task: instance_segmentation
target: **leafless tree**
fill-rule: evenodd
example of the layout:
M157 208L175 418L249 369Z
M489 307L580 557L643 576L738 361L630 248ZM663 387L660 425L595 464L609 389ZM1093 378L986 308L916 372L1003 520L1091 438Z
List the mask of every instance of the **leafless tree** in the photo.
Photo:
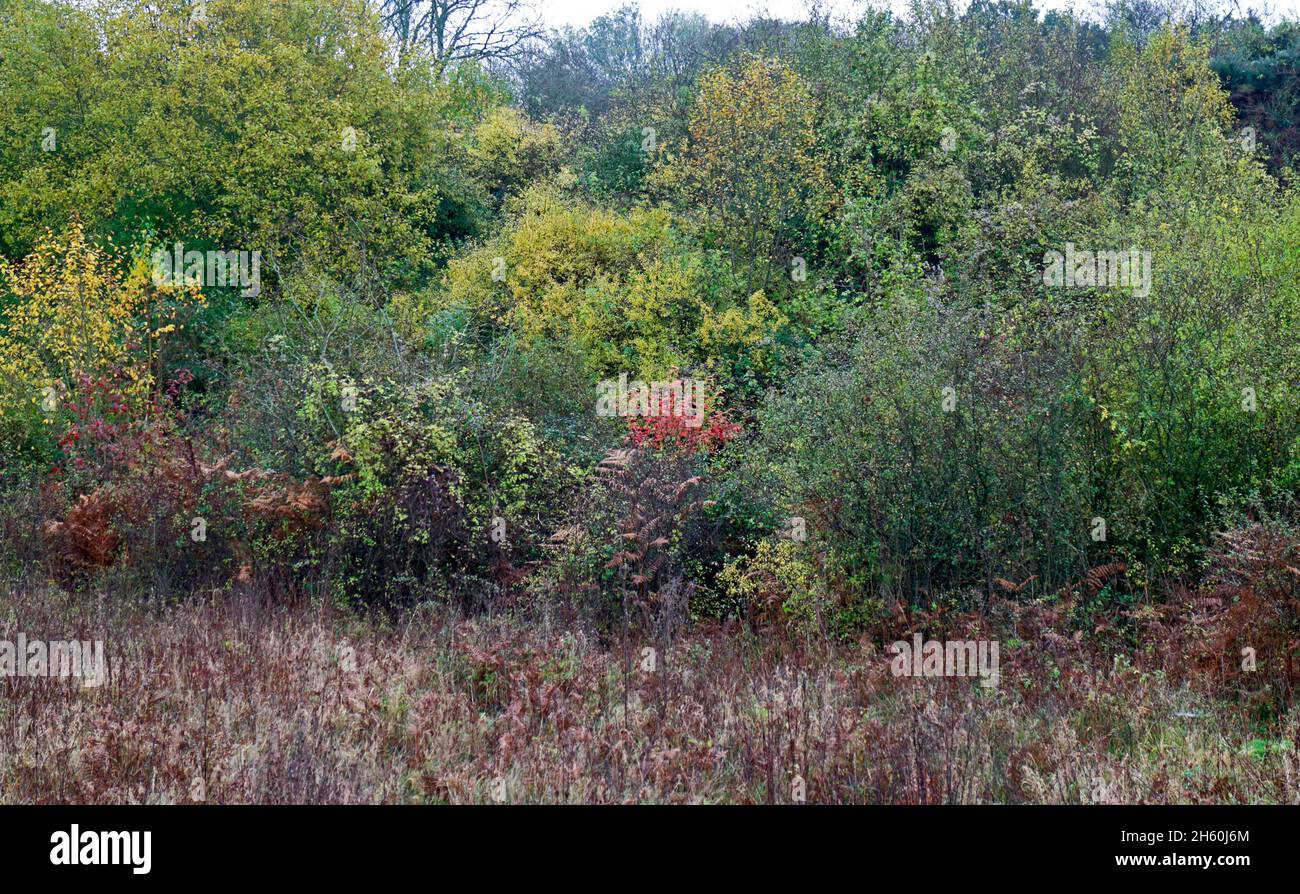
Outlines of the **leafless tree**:
M496 61L508 59L545 32L533 0L381 0L381 13L383 22L397 42L402 58L413 52L427 50L439 65L469 60Z

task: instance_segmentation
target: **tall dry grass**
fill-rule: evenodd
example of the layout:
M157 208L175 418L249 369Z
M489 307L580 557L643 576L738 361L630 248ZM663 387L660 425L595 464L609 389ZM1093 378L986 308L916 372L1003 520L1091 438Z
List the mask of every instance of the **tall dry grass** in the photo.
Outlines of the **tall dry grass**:
M0 677L0 801L11 803L426 803L523 802L790 803L802 778L808 803L1231 802L1300 803L1294 756L1298 717L1293 708L1262 720L1250 701L1174 678L1146 648L1108 656L1052 629L1053 619L1038 617L1035 640L1022 639L1030 622L1022 609L1004 621L1001 686L986 690L974 680L894 677L886 656L870 642L838 645L757 635L738 626L697 628L657 650L650 668L648 644L626 639L609 648L583 632L507 617L467 617L445 607L419 606L397 617L363 617L312 606L279 607L250 588L165 605L80 596L11 582L0 587L0 638L102 639L110 659L110 679L97 689L64 679Z

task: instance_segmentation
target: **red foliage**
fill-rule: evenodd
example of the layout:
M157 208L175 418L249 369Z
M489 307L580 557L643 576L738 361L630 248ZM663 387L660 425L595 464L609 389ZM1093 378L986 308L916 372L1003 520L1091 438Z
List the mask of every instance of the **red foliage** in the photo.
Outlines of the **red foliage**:
M725 443L739 436L742 430L740 425L731 421L724 412L713 408L708 400L703 400L701 408L705 418L702 424L692 425L690 421L692 415L679 410L675 396L670 395L668 411L653 416L629 418L628 442L635 447L682 451L688 453L715 450Z
M78 470L93 470L92 483L102 483L105 476L117 477L151 461L158 446L170 436L175 426L172 405L193 376L187 371L178 372L166 389L166 399L159 395L133 396L129 393L125 371L118 369L95 378L83 374L75 381L76 390L70 406L73 418L58 444L66 461L51 468L52 475Z

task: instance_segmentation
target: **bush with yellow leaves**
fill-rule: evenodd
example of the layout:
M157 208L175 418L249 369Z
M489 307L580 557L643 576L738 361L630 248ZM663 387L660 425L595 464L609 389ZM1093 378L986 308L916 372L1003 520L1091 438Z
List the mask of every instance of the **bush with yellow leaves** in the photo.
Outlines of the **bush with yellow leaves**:
M80 223L73 223L63 234L46 233L26 259L15 265L0 259L0 450L16 462L37 457L51 444L62 415L61 402L78 376L97 377L106 374L126 380L124 394L131 399L146 396L153 388L160 340L178 328L177 311L186 303L202 303L201 293L193 286L160 287L153 284L147 259L126 260L113 245L101 248L88 241Z
M561 153L561 134L553 124L534 124L519 111L509 106L500 106L488 112L473 130L467 152L470 172L486 186L498 200L523 185L554 172Z
M723 367L737 355L754 354L747 366L768 366L775 336L788 320L761 293L745 293L733 271L717 254L700 250L670 212L661 208L635 208L625 212L594 208L554 185L530 187L513 205L513 218L500 236L450 264L444 291L436 298L441 312L468 312L486 325L513 330L527 342L549 339L577 344L593 373L603 376L625 372L651 378L667 376L675 369L699 369L724 377L730 370Z
M824 631L827 625L828 597L824 580L795 541L784 539L765 539L758 542L752 556L734 558L725 565L719 575L719 583L731 603L742 607L750 622L758 626L782 629L797 627L810 631Z

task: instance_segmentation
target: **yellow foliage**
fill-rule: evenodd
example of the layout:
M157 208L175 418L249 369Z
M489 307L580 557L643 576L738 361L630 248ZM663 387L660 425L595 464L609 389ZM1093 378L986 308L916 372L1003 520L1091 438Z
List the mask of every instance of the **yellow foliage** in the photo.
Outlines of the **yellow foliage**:
M768 540L759 541L754 555L747 559L736 558L726 563L719 575L719 583L728 597L746 606L751 617L773 621L787 621L808 622L818 618L824 610L827 597L825 583L815 567L802 555L799 545L792 540Z
M512 327L528 340L547 337L573 340L588 352L593 368L607 371L622 367L623 347L630 347L649 365L670 365L681 357L661 339L693 311L697 271L689 259L670 252L673 235L670 215L663 210L637 209L624 215L583 205L549 188L536 187L526 192L513 225L496 242L449 264L446 303L468 307L499 325Z
M704 364L732 351L755 353L787 320L761 292L753 292L746 305L731 308L728 288L721 287L703 255L686 244L671 214L662 208L636 208L624 213L591 207L551 187L533 187L522 196L511 225L493 242L449 264L445 306L463 307L497 325L514 329L527 341L548 338L572 341L583 350L593 371L604 374L626 371L653 377Z
M728 346L742 346L750 348L759 346L775 332L787 324L788 320L776 305L761 291L756 291L749 298L746 308L732 307L717 313L707 311L700 328L701 343L707 348L722 348Z
M144 392L152 385L151 362L158 338L175 330L174 313L165 306L164 295L202 301L196 287L154 287L148 262L140 258L122 276L113 249L102 250L87 242L81 224L74 223L60 236L48 232L21 264L9 264L0 258L0 282L8 296L0 322L0 390L5 393L0 410L41 401L47 390L83 374L94 376L118 368L127 376L132 392Z
M561 151L561 135L552 124L535 125L514 107L500 106L489 111L474 130L468 151L471 170L492 190L498 194L551 172Z
M703 76L689 120L690 137L679 154L654 173L654 182L662 188L683 193L687 200L695 203L741 257L752 259L766 256L793 215L815 211L827 187L827 176L816 152L816 110L812 95L798 74L778 59L755 57L736 74L722 69Z

